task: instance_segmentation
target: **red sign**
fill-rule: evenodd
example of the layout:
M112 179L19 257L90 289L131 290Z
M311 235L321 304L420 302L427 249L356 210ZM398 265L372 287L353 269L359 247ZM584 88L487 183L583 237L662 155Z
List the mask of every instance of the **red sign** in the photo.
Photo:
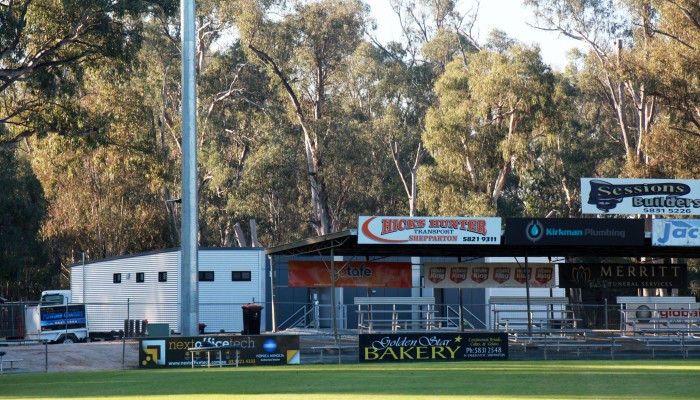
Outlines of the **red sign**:
M544 285L548 282L554 278L553 275L553 269L551 268L536 268L535 271L535 280L541 284Z
M458 284L466 280L467 276L467 270L469 270L465 267L452 267L451 269L450 276L450 280Z
M375 262L335 261L336 287L361 287L406 288L411 288L411 264L407 262ZM288 266L289 287L331 287L331 261L289 261Z
M528 276L531 276L531 268L527 268L527 273L526 275L525 268L516 268L515 273L515 280L520 283L524 285L527 280Z
M502 284L507 281L511 279L510 278L511 267L498 267L494 268L494 273L493 278L497 283Z
M489 275L489 268L487 267L473 267L472 270L472 275L471 279L475 282L478 283L482 283L488 279Z
M446 268L444 267L433 267L429 269L429 274L428 276L430 281L434 283L438 283L445 279L446 273Z

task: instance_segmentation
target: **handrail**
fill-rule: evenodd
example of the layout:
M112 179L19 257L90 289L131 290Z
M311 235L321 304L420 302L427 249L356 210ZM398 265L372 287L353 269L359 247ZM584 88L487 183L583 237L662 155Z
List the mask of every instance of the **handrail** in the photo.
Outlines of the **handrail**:
M484 329L488 329L488 324L475 315L472 311L465 306L463 306L463 312L465 312L468 314L482 325L483 325ZM468 323L472 329L477 329L470 322L465 319L464 322Z
M302 321L305 321L307 316L312 312L313 312L313 308L307 310L307 305L303 305L300 309L295 312L284 321L278 325L277 329L280 330L298 327ZM290 324L289 328L282 328L286 323L295 318L296 319L294 323ZM298 313L302 312L301 316L297 318Z

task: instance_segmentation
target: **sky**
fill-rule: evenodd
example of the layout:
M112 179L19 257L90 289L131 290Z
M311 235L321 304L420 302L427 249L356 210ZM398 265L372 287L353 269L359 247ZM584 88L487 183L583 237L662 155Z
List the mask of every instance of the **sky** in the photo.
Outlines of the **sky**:
M526 44L539 44L544 62L551 65L554 69L563 70L567 63L566 56L567 51L573 47L585 48L579 42L552 32L546 32L528 26L527 22L534 24L534 18L531 11L522 4L524 0L481 0L474 34L480 44L484 42L491 30L497 28L506 32L508 36L516 39ZM389 0L366 0L372 10L372 16L377 20L379 37L382 42L400 39L398 21L389 4ZM460 10L464 11L473 4L470 0L459 0Z

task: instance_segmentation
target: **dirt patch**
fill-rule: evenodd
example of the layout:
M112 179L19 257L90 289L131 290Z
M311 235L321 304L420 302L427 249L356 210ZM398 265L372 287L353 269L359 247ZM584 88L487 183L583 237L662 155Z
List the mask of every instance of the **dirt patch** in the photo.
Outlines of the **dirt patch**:
M138 368L138 341L106 341L102 342L76 343L72 344L53 344L45 345L41 344L15 345L0 347L0 352L5 352L5 359L22 359L14 364L14 368L8 371L9 365L5 365L5 373L42 372L57 372L133 369Z

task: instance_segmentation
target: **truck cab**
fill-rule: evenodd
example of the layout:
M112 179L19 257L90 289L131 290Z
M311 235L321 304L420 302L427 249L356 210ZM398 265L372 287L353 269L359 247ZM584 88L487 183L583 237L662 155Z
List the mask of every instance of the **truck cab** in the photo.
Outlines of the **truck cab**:
M72 296L70 290L48 290L42 292L40 302L43 305L66 305L72 303Z

